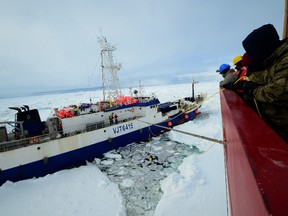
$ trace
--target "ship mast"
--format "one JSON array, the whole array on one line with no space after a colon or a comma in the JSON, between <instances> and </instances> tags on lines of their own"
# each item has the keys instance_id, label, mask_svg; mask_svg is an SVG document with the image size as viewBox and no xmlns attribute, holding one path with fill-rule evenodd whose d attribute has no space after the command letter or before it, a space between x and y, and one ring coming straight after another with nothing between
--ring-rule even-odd
<instances>
[{"instance_id":1,"label":"ship mast","mask_svg":"<svg viewBox=\"0 0 288 216\"><path fill-rule=\"evenodd\" d=\"M195 81L193 77L192 82L192 98L195 99L194 89L194 85L197 83L199 83Z\"/></svg>"},{"instance_id":2,"label":"ship mast","mask_svg":"<svg viewBox=\"0 0 288 216\"><path fill-rule=\"evenodd\" d=\"M117 73L121 68L121 64L114 63L113 58L112 52L116 50L116 47L107 42L106 37L102 36L98 38L98 42L100 43L101 64L102 78L103 98L104 101L108 100L112 101L119 96L120 92L120 87L119 80L117 74Z\"/></svg>"}]
</instances>

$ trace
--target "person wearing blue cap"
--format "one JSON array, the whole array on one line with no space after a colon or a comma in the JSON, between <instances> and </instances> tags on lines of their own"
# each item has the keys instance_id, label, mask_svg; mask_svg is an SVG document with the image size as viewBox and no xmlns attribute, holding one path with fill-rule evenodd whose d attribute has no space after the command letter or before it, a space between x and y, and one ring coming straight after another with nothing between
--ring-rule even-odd
<instances>
[{"instance_id":1,"label":"person wearing blue cap","mask_svg":"<svg viewBox=\"0 0 288 216\"><path fill-rule=\"evenodd\" d=\"M233 69L233 67L231 70L231 66L228 64L223 64L218 68L220 69L215 72L217 72L223 76L224 80L220 82L220 87L225 87L225 85L233 83L238 79L238 72Z\"/></svg>"}]
</instances>

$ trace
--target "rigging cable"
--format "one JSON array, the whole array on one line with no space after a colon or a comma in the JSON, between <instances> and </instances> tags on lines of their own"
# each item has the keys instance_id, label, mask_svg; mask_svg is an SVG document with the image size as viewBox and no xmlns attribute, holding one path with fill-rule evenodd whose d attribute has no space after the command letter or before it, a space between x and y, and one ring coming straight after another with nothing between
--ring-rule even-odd
<instances>
[{"instance_id":1,"label":"rigging cable","mask_svg":"<svg viewBox=\"0 0 288 216\"><path fill-rule=\"evenodd\" d=\"M90 88L92 80L96 73L96 71L98 67L98 65L100 61L100 56L99 56L97 61L95 65L90 78L88 76L88 81L85 92L87 96L87 94L89 88ZM90 101L91 99L93 95L92 96L90 91L89 97ZM86 96L84 95L83 94L82 101L85 97L86 100ZM96 87L96 85L93 86ZM99 77L99 72L98 75ZM95 98L95 95L94 96Z\"/></svg>"},{"instance_id":2,"label":"rigging cable","mask_svg":"<svg viewBox=\"0 0 288 216\"><path fill-rule=\"evenodd\" d=\"M162 129L170 130L184 134L206 140L220 144L226 145L224 144L226 143L222 140L220 140L208 137L201 135L196 134L184 131L172 128L160 125L154 124L152 124L148 122L140 120L138 120L138 121L151 125L149 126L153 125L157 127L164 128Z\"/></svg>"}]
</instances>

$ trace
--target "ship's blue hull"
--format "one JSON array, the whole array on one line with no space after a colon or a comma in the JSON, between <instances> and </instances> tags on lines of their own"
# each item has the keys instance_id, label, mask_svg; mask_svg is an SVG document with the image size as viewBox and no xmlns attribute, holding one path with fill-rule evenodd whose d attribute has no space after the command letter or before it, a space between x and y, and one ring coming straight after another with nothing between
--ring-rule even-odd
<instances>
[{"instance_id":1,"label":"ship's blue hull","mask_svg":"<svg viewBox=\"0 0 288 216\"><path fill-rule=\"evenodd\" d=\"M18 166L10 169L0 171L0 186L8 180L14 182L35 177L39 177L56 172L57 171L77 166L82 165L87 161L92 160L95 158L103 156L103 154L113 149L119 148L135 142L147 141L152 137L160 134L168 130L160 126L168 127L168 122L163 122L158 126L152 125L124 135L115 137L113 139L100 142L92 144L86 147L81 148L54 156L23 165ZM169 117L172 119L169 124L170 128L171 127L178 125L194 119L196 115L197 110L195 110L186 114L177 115ZM45 143L41 144L45 146Z\"/></svg>"}]
</instances>

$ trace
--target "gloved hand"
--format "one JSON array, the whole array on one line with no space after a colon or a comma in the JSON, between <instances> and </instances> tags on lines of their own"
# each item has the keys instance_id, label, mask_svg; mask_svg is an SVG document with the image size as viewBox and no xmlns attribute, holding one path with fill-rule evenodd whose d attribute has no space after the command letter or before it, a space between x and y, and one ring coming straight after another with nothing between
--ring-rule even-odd
<instances>
[{"instance_id":1,"label":"gloved hand","mask_svg":"<svg viewBox=\"0 0 288 216\"><path fill-rule=\"evenodd\" d=\"M226 89L232 90L236 90L234 86L234 82L230 82L222 86L223 87Z\"/></svg>"},{"instance_id":2,"label":"gloved hand","mask_svg":"<svg viewBox=\"0 0 288 216\"><path fill-rule=\"evenodd\" d=\"M251 81L240 81L236 83L231 87L235 90L243 90L245 94L249 96L253 96L253 92L256 88L260 86L260 85Z\"/></svg>"}]
</instances>

